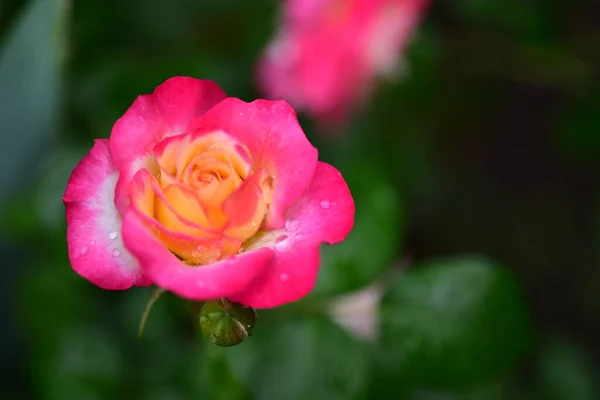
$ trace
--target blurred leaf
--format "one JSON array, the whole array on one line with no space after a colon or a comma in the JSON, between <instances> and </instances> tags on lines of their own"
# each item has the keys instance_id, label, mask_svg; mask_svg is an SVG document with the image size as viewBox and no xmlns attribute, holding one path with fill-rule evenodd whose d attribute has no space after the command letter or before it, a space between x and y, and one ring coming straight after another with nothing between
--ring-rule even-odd
<instances>
[{"instance_id":1,"label":"blurred leaf","mask_svg":"<svg viewBox=\"0 0 600 400\"><path fill-rule=\"evenodd\" d=\"M124 327L124 333L130 341L154 347L177 335L177 328L175 315L171 311L168 306L167 301L170 294L166 293L155 303L150 312L142 339L138 338L138 331L139 323L147 302L152 294L152 288L135 288L122 293L123 298L119 308L122 323Z\"/></svg>"},{"instance_id":2,"label":"blurred leaf","mask_svg":"<svg viewBox=\"0 0 600 400\"><path fill-rule=\"evenodd\" d=\"M402 215L401 204L392 186L379 165L361 163L346 169L340 168L348 184L354 198L356 208L355 225L344 242L333 246L323 245L321 251L321 265L318 281L313 296L336 294L357 290L374 281L385 269L389 268L398 255L401 247Z\"/></svg>"},{"instance_id":3,"label":"blurred leaf","mask_svg":"<svg viewBox=\"0 0 600 400\"><path fill-rule=\"evenodd\" d=\"M210 379L211 367L207 354L208 346L199 338L197 345L188 354L188 362L184 372L185 386L189 388L190 398L199 399L209 399L211 387Z\"/></svg>"},{"instance_id":4,"label":"blurred leaf","mask_svg":"<svg viewBox=\"0 0 600 400\"><path fill-rule=\"evenodd\" d=\"M89 147L69 145L65 143L54 147L42 161L29 168L38 178L34 185L30 183L11 196L0 211L0 219L9 239L29 241L34 235L47 234L54 239L58 239L56 245L62 249L66 247L64 234L58 235L59 231L63 230L65 226L65 209L62 199L69 177L76 166L91 148L92 142Z\"/></svg>"},{"instance_id":5,"label":"blurred leaf","mask_svg":"<svg viewBox=\"0 0 600 400\"><path fill-rule=\"evenodd\" d=\"M33 0L23 13L8 36L0 55L0 121L4 134L0 136L0 148L9 150L0 157L0 170L12 172L2 174L0 178L0 190L6 192L10 187L27 178L18 171L29 171L31 162L37 159L36 154L43 150L44 145L48 144L56 129L59 100L59 67L61 38L58 34L64 19L64 3L59 0Z\"/></svg>"},{"instance_id":6,"label":"blurred leaf","mask_svg":"<svg viewBox=\"0 0 600 400\"><path fill-rule=\"evenodd\" d=\"M407 398L411 400L497 400L516 399L521 398L513 392L512 388L506 385L502 382L495 382L495 383L467 390L446 392L425 390L417 390L411 393Z\"/></svg>"},{"instance_id":7,"label":"blurred leaf","mask_svg":"<svg viewBox=\"0 0 600 400\"><path fill-rule=\"evenodd\" d=\"M239 346L221 350L225 352L232 370L244 383L255 400L285 399L290 400L343 400L357 398L364 390L370 365L368 346L355 340L335 324L323 318L312 318L285 322L281 321L273 325L264 324L254 336Z\"/></svg>"},{"instance_id":8,"label":"blurred leaf","mask_svg":"<svg viewBox=\"0 0 600 400\"><path fill-rule=\"evenodd\" d=\"M62 199L69 178L74 168L89 151L94 143L90 143L90 148L69 146L65 144L56 148L44 162L40 164L41 174L41 179L35 190L35 210L37 211L39 223L50 229L57 229L65 223L64 206Z\"/></svg>"},{"instance_id":9,"label":"blurred leaf","mask_svg":"<svg viewBox=\"0 0 600 400\"><path fill-rule=\"evenodd\" d=\"M51 261L42 261L38 259L38 265L22 273L18 280L17 301L20 318L27 328L28 335L38 344L46 346L56 342L71 326L74 321L82 322L93 316L97 311L88 291L90 284L73 271L66 263Z\"/></svg>"},{"instance_id":10,"label":"blurred leaf","mask_svg":"<svg viewBox=\"0 0 600 400\"><path fill-rule=\"evenodd\" d=\"M246 389L239 378L235 376L223 352L218 348L211 345L205 345L207 351L203 361L207 365L208 375L208 380L207 385L210 396L208 398L216 400L240 400L248 398L248 394L246 393Z\"/></svg>"},{"instance_id":11,"label":"blurred leaf","mask_svg":"<svg viewBox=\"0 0 600 400\"><path fill-rule=\"evenodd\" d=\"M600 154L600 135L597 134L600 130L600 121L598 117L600 110L600 97L598 96L585 103L572 104L556 118L557 128L555 132L556 150L565 153L569 156L571 162L579 163L589 161L596 162Z\"/></svg>"},{"instance_id":12,"label":"blurred leaf","mask_svg":"<svg viewBox=\"0 0 600 400\"><path fill-rule=\"evenodd\" d=\"M540 398L544 400L591 400L600 398L600 394L597 377L598 373L595 369L591 358L585 350L563 338L557 338L545 344L539 362L538 381Z\"/></svg>"},{"instance_id":13,"label":"blurred leaf","mask_svg":"<svg viewBox=\"0 0 600 400\"><path fill-rule=\"evenodd\" d=\"M111 307L107 307L107 312L118 307L120 314L120 327L124 329L118 333L129 357L127 374L130 378L124 391L137 393L139 398L143 399L171 395L176 399L180 397L186 399L188 391L196 388L189 374L191 362L204 355L198 348L198 344L192 330L186 331L185 327L191 327L186 314L178 315L183 308L179 298L169 293L163 294L154 305L149 315L143 337L139 338L137 334L138 324L152 290L148 288L135 288L119 293L110 293L111 300L121 296L120 302ZM203 398L202 391L197 398Z\"/></svg>"},{"instance_id":14,"label":"blurred leaf","mask_svg":"<svg viewBox=\"0 0 600 400\"><path fill-rule=\"evenodd\" d=\"M529 319L517 284L507 272L484 258L463 256L433 261L419 268L410 269L382 299L382 332L381 341L387 357L386 363L411 385L425 387L452 388L470 387L494 378L514 365L527 349L530 337Z\"/></svg>"},{"instance_id":15,"label":"blurred leaf","mask_svg":"<svg viewBox=\"0 0 600 400\"><path fill-rule=\"evenodd\" d=\"M509 0L500 2L487 0L461 0L448 3L458 10L464 17L470 21L477 21L498 27L504 27L509 29L513 32L523 35L543 35L547 30L548 23L545 19L544 11L547 9L543 7L539 7L532 1Z\"/></svg>"},{"instance_id":16,"label":"blurred leaf","mask_svg":"<svg viewBox=\"0 0 600 400\"><path fill-rule=\"evenodd\" d=\"M79 326L75 327L71 326L54 345L50 351L37 355L35 366L39 392L37 398L44 400L71 400L104 399L114 398L115 392L122 377L123 362L120 350L110 337L96 328Z\"/></svg>"}]
</instances>

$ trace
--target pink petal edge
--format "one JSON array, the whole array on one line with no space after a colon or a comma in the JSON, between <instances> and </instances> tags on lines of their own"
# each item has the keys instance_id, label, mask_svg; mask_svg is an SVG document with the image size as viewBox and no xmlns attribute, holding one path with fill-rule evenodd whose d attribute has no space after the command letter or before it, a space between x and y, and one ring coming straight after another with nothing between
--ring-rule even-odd
<instances>
[{"instance_id":1,"label":"pink petal edge","mask_svg":"<svg viewBox=\"0 0 600 400\"><path fill-rule=\"evenodd\" d=\"M162 244L150 231L133 211L128 211L124 218L123 230L124 240L127 247L139 260L146 274L156 285L177 295L190 300L205 300L231 296L244 290L270 265L274 252L270 249L266 248L251 252L239 254L209 265L193 267L185 265Z\"/></svg>"},{"instance_id":2,"label":"pink petal edge","mask_svg":"<svg viewBox=\"0 0 600 400\"><path fill-rule=\"evenodd\" d=\"M109 141L105 139L98 139L89 153L75 168L68 182L63 199L66 209L68 253L72 268L80 275L101 288L112 290L123 290L134 286L147 286L151 283L143 276L137 261L125 248L121 236L121 217L114 204L115 186L119 175L112 161L109 150Z\"/></svg>"},{"instance_id":3,"label":"pink petal edge","mask_svg":"<svg viewBox=\"0 0 600 400\"><path fill-rule=\"evenodd\" d=\"M266 232L255 245L257 250L250 249L250 253L264 249L264 247L275 249L275 256L269 268L244 291L229 298L232 300L256 308L267 308L276 307L300 299L311 291L316 281L320 262L319 249L321 243L334 244L343 241L354 225L355 205L349 189L340 172L329 164L319 162L312 183L304 194L286 213L287 220L284 228Z\"/></svg>"},{"instance_id":4,"label":"pink petal edge","mask_svg":"<svg viewBox=\"0 0 600 400\"><path fill-rule=\"evenodd\" d=\"M115 202L120 211L124 213L128 205L127 186L134 174L141 168L155 169L153 157L154 147L164 138L181 134L186 132L189 122L195 118L200 116L224 99L226 95L214 81L177 76L167 80L156 88L152 94L139 96L121 118L113 126L110 139L110 150L115 164L120 173L117 185Z\"/></svg>"}]
</instances>

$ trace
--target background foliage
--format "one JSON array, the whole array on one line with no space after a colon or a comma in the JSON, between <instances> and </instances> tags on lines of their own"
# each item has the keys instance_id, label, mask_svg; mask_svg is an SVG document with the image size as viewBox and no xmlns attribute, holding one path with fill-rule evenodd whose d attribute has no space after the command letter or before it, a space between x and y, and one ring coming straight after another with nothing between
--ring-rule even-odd
<instances>
[{"instance_id":1,"label":"background foliage","mask_svg":"<svg viewBox=\"0 0 600 400\"><path fill-rule=\"evenodd\" d=\"M368 108L335 137L301 114L301 122L323 158L339 167L346 176L357 203L356 227L344 244L323 250L323 265L317 288L306 300L275 310L261 311L253 338L234 348L220 349L197 337L190 305L168 294L156 304L141 342L135 332L149 289L105 293L71 271L66 254L64 212L61 197L70 172L97 137L107 137L113 124L139 93L148 93L169 76L185 75L216 80L230 95L248 100L258 97L253 78L255 61L274 30L278 1L118 0L6 0L0 4L0 171L2 257L1 304L2 399L75 399L352 399L383 398L428 399L597 399L600 322L600 204L598 178L600 171L600 42L599 19L591 0L564 2L471 0L435 1L406 53L407 74L396 82L382 82ZM372 311L353 310L360 322L379 314L376 340L365 340L336 321L327 305L339 296L368 286L383 275L385 293Z\"/></svg>"}]
</instances>

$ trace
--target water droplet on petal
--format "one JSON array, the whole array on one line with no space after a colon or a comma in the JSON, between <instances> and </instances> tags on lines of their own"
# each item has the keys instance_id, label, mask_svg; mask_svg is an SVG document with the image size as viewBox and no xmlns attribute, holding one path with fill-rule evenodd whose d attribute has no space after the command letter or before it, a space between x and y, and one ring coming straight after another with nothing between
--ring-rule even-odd
<instances>
[{"instance_id":1,"label":"water droplet on petal","mask_svg":"<svg viewBox=\"0 0 600 400\"><path fill-rule=\"evenodd\" d=\"M82 256L88 253L89 249L87 246L83 246L80 250L80 255L82 255Z\"/></svg>"},{"instance_id":2,"label":"water droplet on petal","mask_svg":"<svg viewBox=\"0 0 600 400\"><path fill-rule=\"evenodd\" d=\"M291 232L295 231L299 228L300 224L300 222L296 219L290 219L286 221L285 226L286 229Z\"/></svg>"},{"instance_id":3,"label":"water droplet on petal","mask_svg":"<svg viewBox=\"0 0 600 400\"><path fill-rule=\"evenodd\" d=\"M90 243L93 247L96 243L95 241L91 241Z\"/></svg>"},{"instance_id":4,"label":"water droplet on petal","mask_svg":"<svg viewBox=\"0 0 600 400\"><path fill-rule=\"evenodd\" d=\"M112 251L112 256L116 258L120 256L120 252L116 249Z\"/></svg>"},{"instance_id":5,"label":"water droplet on petal","mask_svg":"<svg viewBox=\"0 0 600 400\"><path fill-rule=\"evenodd\" d=\"M284 273L283 272L280 276L280 280L283 282L284 282L288 281L289 277L288 274Z\"/></svg>"},{"instance_id":6,"label":"water droplet on petal","mask_svg":"<svg viewBox=\"0 0 600 400\"><path fill-rule=\"evenodd\" d=\"M285 249L286 245L286 239L289 237L286 235L282 235L277 238L275 242L275 249L279 251L281 251Z\"/></svg>"},{"instance_id":7,"label":"water droplet on petal","mask_svg":"<svg viewBox=\"0 0 600 400\"><path fill-rule=\"evenodd\" d=\"M296 239L301 239L303 237L302 233L297 233L295 236Z\"/></svg>"},{"instance_id":8,"label":"water droplet on petal","mask_svg":"<svg viewBox=\"0 0 600 400\"><path fill-rule=\"evenodd\" d=\"M110 240L115 240L117 236L117 232L115 231L113 231L109 233L108 236Z\"/></svg>"},{"instance_id":9,"label":"water droplet on petal","mask_svg":"<svg viewBox=\"0 0 600 400\"><path fill-rule=\"evenodd\" d=\"M320 207L324 209L329 209L331 206L331 204L329 200L324 200L320 201Z\"/></svg>"}]
</instances>

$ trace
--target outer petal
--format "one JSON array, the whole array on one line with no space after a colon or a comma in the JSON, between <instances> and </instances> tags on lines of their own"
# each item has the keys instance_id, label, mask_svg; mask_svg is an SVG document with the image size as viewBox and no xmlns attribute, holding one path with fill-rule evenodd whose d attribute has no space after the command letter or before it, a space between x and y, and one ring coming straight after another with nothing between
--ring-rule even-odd
<instances>
[{"instance_id":1,"label":"outer petal","mask_svg":"<svg viewBox=\"0 0 600 400\"><path fill-rule=\"evenodd\" d=\"M316 281L319 264L319 247L321 243L335 244L341 242L351 230L354 223L355 206L350 192L340 173L333 167L325 163L319 162L311 185L300 199L288 210L285 228L266 232L256 237L244 247L252 253L263 250L265 246L276 250L274 259L271 265L246 291L230 297L231 300L256 308L267 308L279 306L299 299L309 293Z\"/></svg>"},{"instance_id":2,"label":"outer petal","mask_svg":"<svg viewBox=\"0 0 600 400\"><path fill-rule=\"evenodd\" d=\"M134 285L146 286L151 283L143 277L137 260L125 249L121 236L121 217L114 204L114 196L118 173L111 159L107 140L101 139L96 141L91 151L75 168L69 180L63 199L66 209L68 254L73 269L82 276L101 288L117 290L127 289Z\"/></svg>"},{"instance_id":3,"label":"outer petal","mask_svg":"<svg viewBox=\"0 0 600 400\"><path fill-rule=\"evenodd\" d=\"M128 110L115 124L112 130L110 140L110 150L115 164L120 173L117 189L116 205L123 213L127 203L127 194L125 188L135 173L141 168L156 169L152 157L154 146L166 137L177 135L185 132L189 122L193 119L201 115L226 97L225 93L213 81L182 77L175 77L169 79L155 89L152 94L139 96Z\"/></svg>"},{"instance_id":4,"label":"outer petal","mask_svg":"<svg viewBox=\"0 0 600 400\"><path fill-rule=\"evenodd\" d=\"M285 101L256 100L250 103L234 98L227 98L214 107L190 126L190 130L211 127L221 129L247 147L252 157L254 169L266 168L274 179L274 195L264 225L266 229L280 228L285 222L284 211L298 199L310 183L316 167L318 155L317 149L310 144L298 122L294 111Z\"/></svg>"},{"instance_id":5,"label":"outer petal","mask_svg":"<svg viewBox=\"0 0 600 400\"><path fill-rule=\"evenodd\" d=\"M246 289L248 285L260 275L264 269L270 265L274 252L268 248L259 249L253 252L236 255L206 266L192 267L185 265L154 237L134 212L130 211L125 214L123 232L125 242L129 250L137 256L147 275L160 287L170 291L182 297L193 300L204 300L230 296Z\"/></svg>"}]
</instances>

